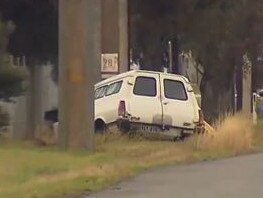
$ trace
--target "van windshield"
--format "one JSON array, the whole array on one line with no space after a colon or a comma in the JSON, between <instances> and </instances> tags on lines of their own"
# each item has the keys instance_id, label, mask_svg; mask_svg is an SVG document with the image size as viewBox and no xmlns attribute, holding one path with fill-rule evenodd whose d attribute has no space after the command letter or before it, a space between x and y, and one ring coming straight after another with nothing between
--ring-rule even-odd
<instances>
[{"instance_id":1,"label":"van windshield","mask_svg":"<svg viewBox=\"0 0 263 198\"><path fill-rule=\"evenodd\" d=\"M184 101L188 99L185 88L184 84L182 82L173 80L165 79L164 82L164 91L165 97L169 99L182 100Z\"/></svg>"}]
</instances>

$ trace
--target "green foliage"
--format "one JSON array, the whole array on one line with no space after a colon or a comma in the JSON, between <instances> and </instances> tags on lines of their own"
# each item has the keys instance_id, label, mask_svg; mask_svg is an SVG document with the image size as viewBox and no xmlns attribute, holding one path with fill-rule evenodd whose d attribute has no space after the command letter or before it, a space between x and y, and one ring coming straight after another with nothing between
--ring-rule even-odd
<instances>
[{"instance_id":1,"label":"green foliage","mask_svg":"<svg viewBox=\"0 0 263 198\"><path fill-rule=\"evenodd\" d=\"M4 66L0 67L0 93L5 97L17 96L21 94L25 91L26 87L25 81L27 76L26 72L24 68L14 67L7 65L8 66Z\"/></svg>"},{"instance_id":2,"label":"green foliage","mask_svg":"<svg viewBox=\"0 0 263 198\"><path fill-rule=\"evenodd\" d=\"M14 31L15 27L13 23L11 22L4 23L0 21L0 99L15 96L22 94L23 91L25 91L25 84L24 84L26 77L26 72L24 68L14 67L7 61L6 56L7 58L6 47L7 49L9 35ZM9 118L8 114L1 109L0 110L0 127L8 125Z\"/></svg>"},{"instance_id":3,"label":"green foliage","mask_svg":"<svg viewBox=\"0 0 263 198\"><path fill-rule=\"evenodd\" d=\"M15 28L14 24L11 22L4 23L0 21L0 98L3 97L8 98L6 97L16 96L22 93L25 89L24 81L25 81L27 75L26 74L25 68L20 67L22 68L12 66L10 62L7 61L7 54L6 50L8 42L8 39L11 33L13 33Z\"/></svg>"}]
</instances>

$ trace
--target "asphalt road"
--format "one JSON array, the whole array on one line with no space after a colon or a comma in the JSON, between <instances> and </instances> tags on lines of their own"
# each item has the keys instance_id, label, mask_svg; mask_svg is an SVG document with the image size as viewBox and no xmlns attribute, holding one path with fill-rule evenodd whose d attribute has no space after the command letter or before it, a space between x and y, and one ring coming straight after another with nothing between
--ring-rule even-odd
<instances>
[{"instance_id":1,"label":"asphalt road","mask_svg":"<svg viewBox=\"0 0 263 198\"><path fill-rule=\"evenodd\" d=\"M263 198L263 154L258 154L256 155L246 156L225 160L210 162L204 162L192 165L169 167L148 172L133 179L122 183L100 193L87 196L84 198Z\"/></svg>"}]
</instances>

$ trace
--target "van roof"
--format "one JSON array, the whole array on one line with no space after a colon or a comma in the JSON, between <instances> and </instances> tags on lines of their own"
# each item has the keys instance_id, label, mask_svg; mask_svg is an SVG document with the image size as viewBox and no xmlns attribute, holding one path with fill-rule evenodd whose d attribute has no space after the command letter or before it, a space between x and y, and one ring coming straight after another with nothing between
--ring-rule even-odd
<instances>
[{"instance_id":1,"label":"van roof","mask_svg":"<svg viewBox=\"0 0 263 198\"><path fill-rule=\"evenodd\" d=\"M175 76L181 78L187 83L190 81L185 77L181 75L168 73L154 71L140 70L132 70L127 72L126 72L113 76L102 81L94 85L97 87L101 86L105 84L111 83L112 82L129 76L133 76L136 73L144 73L157 74L171 76Z\"/></svg>"}]
</instances>

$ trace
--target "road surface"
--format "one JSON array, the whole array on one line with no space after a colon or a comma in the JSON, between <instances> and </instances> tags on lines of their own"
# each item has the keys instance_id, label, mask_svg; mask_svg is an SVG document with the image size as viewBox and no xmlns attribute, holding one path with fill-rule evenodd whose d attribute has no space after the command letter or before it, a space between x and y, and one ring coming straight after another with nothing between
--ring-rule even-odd
<instances>
[{"instance_id":1,"label":"road surface","mask_svg":"<svg viewBox=\"0 0 263 198\"><path fill-rule=\"evenodd\" d=\"M147 172L131 180L119 184L105 191L84 197L87 198L251 198L263 198L263 154L255 154L257 155L246 156L223 160L219 161L207 162L184 166L169 167Z\"/></svg>"}]
</instances>

